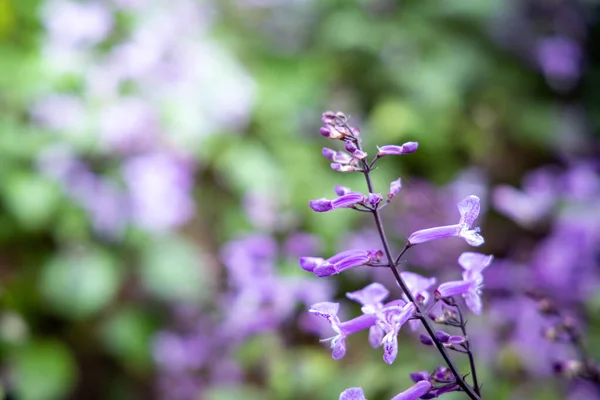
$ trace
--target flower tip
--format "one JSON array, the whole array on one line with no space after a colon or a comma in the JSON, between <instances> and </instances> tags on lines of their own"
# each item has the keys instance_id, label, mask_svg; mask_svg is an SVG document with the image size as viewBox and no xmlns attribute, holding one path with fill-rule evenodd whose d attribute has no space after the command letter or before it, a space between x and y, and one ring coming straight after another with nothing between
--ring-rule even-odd
<instances>
[{"instance_id":1,"label":"flower tip","mask_svg":"<svg viewBox=\"0 0 600 400\"><path fill-rule=\"evenodd\" d=\"M325 198L315 200L311 200L309 203L310 208L314 210L316 212L324 212L331 211L333 208L332 202L329 200Z\"/></svg>"},{"instance_id":2,"label":"flower tip","mask_svg":"<svg viewBox=\"0 0 600 400\"><path fill-rule=\"evenodd\" d=\"M419 146L418 142L409 142L405 143L401 146L403 150L403 154L407 154L415 152L418 148Z\"/></svg>"}]
</instances>

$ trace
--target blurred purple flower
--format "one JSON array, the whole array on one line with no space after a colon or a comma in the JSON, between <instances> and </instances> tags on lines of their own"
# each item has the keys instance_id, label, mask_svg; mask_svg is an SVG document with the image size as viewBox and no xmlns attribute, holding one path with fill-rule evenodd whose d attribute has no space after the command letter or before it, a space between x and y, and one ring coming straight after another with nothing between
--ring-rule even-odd
<instances>
[{"instance_id":1,"label":"blurred purple flower","mask_svg":"<svg viewBox=\"0 0 600 400\"><path fill-rule=\"evenodd\" d=\"M194 200L190 197L193 184L193 170L190 164L168 154L151 153L132 157L126 160L123 166L123 175L130 195L132 219L134 223L151 232L161 233L170 230L187 222L194 214Z\"/></svg>"},{"instance_id":2,"label":"blurred purple flower","mask_svg":"<svg viewBox=\"0 0 600 400\"><path fill-rule=\"evenodd\" d=\"M75 47L87 45L94 45L105 39L112 29L113 23L112 13L107 7L98 2L90 3L83 3L65 0L51 0L46 3L43 13L43 22L53 41L57 41L60 45L68 47Z\"/></svg>"}]
</instances>

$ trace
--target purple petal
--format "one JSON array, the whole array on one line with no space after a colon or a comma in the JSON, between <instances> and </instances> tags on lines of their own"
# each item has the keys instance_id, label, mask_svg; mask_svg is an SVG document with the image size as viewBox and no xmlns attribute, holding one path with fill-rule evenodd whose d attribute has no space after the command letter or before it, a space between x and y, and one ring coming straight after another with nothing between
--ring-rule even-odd
<instances>
[{"instance_id":1,"label":"purple petal","mask_svg":"<svg viewBox=\"0 0 600 400\"><path fill-rule=\"evenodd\" d=\"M469 229L466 226L460 231L459 236L466 240L467 243L472 246L477 247L481 245L485 242L484 238L479 234L479 228Z\"/></svg>"},{"instance_id":2,"label":"purple petal","mask_svg":"<svg viewBox=\"0 0 600 400\"><path fill-rule=\"evenodd\" d=\"M428 241L446 238L454 237L459 235L461 231L462 226L458 224L458 225L443 226L425 229L417 231L411 234L408 239L409 243L412 245L423 243Z\"/></svg>"},{"instance_id":3,"label":"purple petal","mask_svg":"<svg viewBox=\"0 0 600 400\"><path fill-rule=\"evenodd\" d=\"M395 361L398 352L398 348L397 335L388 333L383 339L382 342L384 353L383 358L386 363L391 364Z\"/></svg>"},{"instance_id":4,"label":"purple petal","mask_svg":"<svg viewBox=\"0 0 600 400\"><path fill-rule=\"evenodd\" d=\"M324 263L316 267L315 268L313 272L317 277L326 277L339 273L338 269L332 264L328 262L324 262Z\"/></svg>"},{"instance_id":5,"label":"purple petal","mask_svg":"<svg viewBox=\"0 0 600 400\"><path fill-rule=\"evenodd\" d=\"M422 380L418 382L410 388L403 392L393 397L391 400L418 400L421 396L425 394L431 389L432 385L430 382Z\"/></svg>"},{"instance_id":6,"label":"purple petal","mask_svg":"<svg viewBox=\"0 0 600 400\"><path fill-rule=\"evenodd\" d=\"M481 297L475 292L469 292L464 295L466 305L472 312L476 314L480 314L482 310L482 306Z\"/></svg>"},{"instance_id":7,"label":"purple petal","mask_svg":"<svg viewBox=\"0 0 600 400\"><path fill-rule=\"evenodd\" d=\"M347 194L351 192L351 189L348 187L343 186L339 185L335 185L334 189L335 193L339 196L342 196Z\"/></svg>"},{"instance_id":8,"label":"purple petal","mask_svg":"<svg viewBox=\"0 0 600 400\"><path fill-rule=\"evenodd\" d=\"M350 388L341 393L339 397L339 400L366 400L363 390L361 387L356 387L354 388Z\"/></svg>"},{"instance_id":9,"label":"purple petal","mask_svg":"<svg viewBox=\"0 0 600 400\"><path fill-rule=\"evenodd\" d=\"M322 151L322 155L328 159L332 161L337 152L336 151L329 148L323 148Z\"/></svg>"},{"instance_id":10,"label":"purple petal","mask_svg":"<svg viewBox=\"0 0 600 400\"><path fill-rule=\"evenodd\" d=\"M407 142L401 146L393 145L386 145L378 148L378 156L393 155L400 155L412 153L416 151L418 147L418 142Z\"/></svg>"},{"instance_id":11,"label":"purple petal","mask_svg":"<svg viewBox=\"0 0 600 400\"><path fill-rule=\"evenodd\" d=\"M390 185L390 190L387 196L389 200L390 199L394 197L394 196L398 194L402 187L401 178L399 178L396 180L391 182Z\"/></svg>"},{"instance_id":12,"label":"purple petal","mask_svg":"<svg viewBox=\"0 0 600 400\"><path fill-rule=\"evenodd\" d=\"M481 253L471 252L464 252L458 257L458 262L462 267L464 269L468 271L472 271L480 273L484 269L492 263L493 257L492 255L486 255Z\"/></svg>"},{"instance_id":13,"label":"purple petal","mask_svg":"<svg viewBox=\"0 0 600 400\"><path fill-rule=\"evenodd\" d=\"M437 291L440 297L446 298L468 293L474 289L474 282L461 280L462 281L452 281L441 284L438 288Z\"/></svg>"},{"instance_id":14,"label":"purple petal","mask_svg":"<svg viewBox=\"0 0 600 400\"><path fill-rule=\"evenodd\" d=\"M378 193L369 193L368 198L367 196L367 201L371 206L375 208L383 199L382 195Z\"/></svg>"},{"instance_id":15,"label":"purple petal","mask_svg":"<svg viewBox=\"0 0 600 400\"><path fill-rule=\"evenodd\" d=\"M431 377L430 373L426 371L418 371L420 372L415 372L410 374L410 377L413 382L426 381L430 381Z\"/></svg>"},{"instance_id":16,"label":"purple petal","mask_svg":"<svg viewBox=\"0 0 600 400\"><path fill-rule=\"evenodd\" d=\"M346 352L346 346L345 337L341 336L337 336L332 340L331 344L332 354L332 358L336 360L343 358Z\"/></svg>"},{"instance_id":17,"label":"purple petal","mask_svg":"<svg viewBox=\"0 0 600 400\"><path fill-rule=\"evenodd\" d=\"M380 346L385 333L379 326L375 325L373 325L373 326L369 328L369 336L368 334L369 343L371 347L376 348Z\"/></svg>"},{"instance_id":18,"label":"purple petal","mask_svg":"<svg viewBox=\"0 0 600 400\"><path fill-rule=\"evenodd\" d=\"M346 293L346 295L348 298L357 302L364 306L367 305L372 305L379 304L389 296L389 292L382 284L376 283L372 283L360 290Z\"/></svg>"},{"instance_id":19,"label":"purple petal","mask_svg":"<svg viewBox=\"0 0 600 400\"><path fill-rule=\"evenodd\" d=\"M317 315L326 319L331 322L332 318L336 318L339 311L339 303L327 302L322 302L311 305L309 312Z\"/></svg>"},{"instance_id":20,"label":"purple petal","mask_svg":"<svg viewBox=\"0 0 600 400\"><path fill-rule=\"evenodd\" d=\"M343 208L355 206L357 204L364 202L365 198L363 194L355 192L350 192L333 200L331 203L333 209L339 208Z\"/></svg>"},{"instance_id":21,"label":"purple petal","mask_svg":"<svg viewBox=\"0 0 600 400\"><path fill-rule=\"evenodd\" d=\"M478 216L480 211L480 199L476 196L472 195L467 197L457 204L461 217L459 224L466 224L470 228L473 224L475 220Z\"/></svg>"},{"instance_id":22,"label":"purple petal","mask_svg":"<svg viewBox=\"0 0 600 400\"><path fill-rule=\"evenodd\" d=\"M300 257L299 260L299 264L301 268L307 271L312 272L317 267L323 264L325 261L324 259L317 257Z\"/></svg>"},{"instance_id":23,"label":"purple petal","mask_svg":"<svg viewBox=\"0 0 600 400\"><path fill-rule=\"evenodd\" d=\"M314 200L310 200L309 205L314 211L319 212L325 212L333 210L333 206L331 201L325 198Z\"/></svg>"}]
</instances>

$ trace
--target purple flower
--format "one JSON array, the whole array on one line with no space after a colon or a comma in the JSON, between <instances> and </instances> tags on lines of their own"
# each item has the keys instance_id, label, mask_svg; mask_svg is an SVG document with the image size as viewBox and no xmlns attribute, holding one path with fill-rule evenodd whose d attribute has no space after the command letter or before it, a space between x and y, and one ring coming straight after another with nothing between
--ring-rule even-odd
<instances>
[{"instance_id":1,"label":"purple flower","mask_svg":"<svg viewBox=\"0 0 600 400\"><path fill-rule=\"evenodd\" d=\"M349 250L340 253L326 260L318 257L300 257L299 262L301 268L307 271L312 272L317 276L320 277L330 276L334 274L337 274L347 269L359 266L371 264L378 261L383 253L379 250Z\"/></svg>"},{"instance_id":2,"label":"purple flower","mask_svg":"<svg viewBox=\"0 0 600 400\"><path fill-rule=\"evenodd\" d=\"M387 196L390 200L396 195L398 194L401 189L402 186L401 181L401 177L396 180L391 182L390 184L390 188L389 192Z\"/></svg>"},{"instance_id":3,"label":"purple flower","mask_svg":"<svg viewBox=\"0 0 600 400\"><path fill-rule=\"evenodd\" d=\"M394 145L386 145L378 148L378 152L377 156L379 157L387 155L400 155L407 154L415 152L418 148L418 142L407 142L400 146Z\"/></svg>"},{"instance_id":4,"label":"purple flower","mask_svg":"<svg viewBox=\"0 0 600 400\"><path fill-rule=\"evenodd\" d=\"M362 305L361 311L365 314L370 314L382 317L384 316L383 312L384 306L383 301L389 296L389 291L382 285L378 283L373 283L360 290L346 293L346 296L350 299L356 301ZM369 342L372 348L376 348L380 346L385 333L381 327L377 325L373 325L369 330Z\"/></svg>"},{"instance_id":5,"label":"purple flower","mask_svg":"<svg viewBox=\"0 0 600 400\"><path fill-rule=\"evenodd\" d=\"M346 322L341 322L337 315L339 311L339 303L323 302L312 305L309 312L326 319L330 324L336 335L330 338L321 341L331 341L332 357L335 359L340 359L345 355L346 349L346 345L345 341L346 337L361 330L369 328L376 323L377 318L372 315L362 315Z\"/></svg>"},{"instance_id":6,"label":"purple flower","mask_svg":"<svg viewBox=\"0 0 600 400\"><path fill-rule=\"evenodd\" d=\"M123 175L131 196L131 208L133 220L141 227L153 232L163 232L179 226L187 222L194 214L195 208L191 193L193 185L193 169L191 164L169 154L155 153L150 153L129 158L123 166Z\"/></svg>"},{"instance_id":7,"label":"purple flower","mask_svg":"<svg viewBox=\"0 0 600 400\"><path fill-rule=\"evenodd\" d=\"M335 185L334 189L335 193L339 196L342 196L351 192L351 189L348 187L343 186L339 185Z\"/></svg>"},{"instance_id":8,"label":"purple flower","mask_svg":"<svg viewBox=\"0 0 600 400\"><path fill-rule=\"evenodd\" d=\"M413 296L417 302L421 302L424 304L428 303L430 296L428 289L436 282L436 277L426 278L411 272L405 271L400 273L401 276ZM408 322L412 331L416 331L420 325L420 320L412 320ZM408 301L405 295L404 300Z\"/></svg>"},{"instance_id":9,"label":"purple flower","mask_svg":"<svg viewBox=\"0 0 600 400\"><path fill-rule=\"evenodd\" d=\"M355 388L350 388L341 393L338 400L366 400L363 390L361 387L353 387Z\"/></svg>"},{"instance_id":10,"label":"purple flower","mask_svg":"<svg viewBox=\"0 0 600 400\"><path fill-rule=\"evenodd\" d=\"M483 278L482 271L493 261L493 256L470 252L465 252L459 257L458 261L465 271L463 273L463 280L447 282L440 285L436 292L439 297L445 298L460 295L464 296L467 307L476 314L480 314L482 306L480 296L483 283Z\"/></svg>"},{"instance_id":11,"label":"purple flower","mask_svg":"<svg viewBox=\"0 0 600 400\"><path fill-rule=\"evenodd\" d=\"M398 351L398 345L397 336L403 324L413 317L415 310L415 306L413 302L407 303L403 306L398 305L396 306L387 307L383 310L384 314L384 318L378 318L377 323L386 333L381 342L384 349L384 354L383 358L386 363L391 364L395 361Z\"/></svg>"},{"instance_id":12,"label":"purple flower","mask_svg":"<svg viewBox=\"0 0 600 400\"><path fill-rule=\"evenodd\" d=\"M443 226L425 229L417 231L411 234L408 239L411 246L433 240L452 237L461 237L465 239L467 243L473 246L481 246L484 242L484 238L479 234L480 228L471 229L476 218L478 217L480 209L480 199L476 196L470 195L457 204L461 217L459 223L454 225Z\"/></svg>"},{"instance_id":13,"label":"purple flower","mask_svg":"<svg viewBox=\"0 0 600 400\"><path fill-rule=\"evenodd\" d=\"M348 192L333 200L329 200L325 198L310 201L309 204L312 209L317 212L325 212L333 210L337 208L350 208L358 204L362 204L365 200L365 196L363 194L355 192Z\"/></svg>"},{"instance_id":14,"label":"purple flower","mask_svg":"<svg viewBox=\"0 0 600 400\"><path fill-rule=\"evenodd\" d=\"M410 388L403 392L393 397L391 400L414 400L418 399L425 394L431 389L432 385L430 382L422 380L418 382Z\"/></svg>"}]
</instances>

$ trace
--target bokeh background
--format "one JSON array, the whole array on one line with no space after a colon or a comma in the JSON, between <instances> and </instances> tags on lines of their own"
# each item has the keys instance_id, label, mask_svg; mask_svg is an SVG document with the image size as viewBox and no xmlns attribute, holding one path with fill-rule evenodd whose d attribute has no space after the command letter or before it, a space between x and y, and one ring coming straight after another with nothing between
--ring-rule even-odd
<instances>
[{"instance_id":1,"label":"bokeh background","mask_svg":"<svg viewBox=\"0 0 600 400\"><path fill-rule=\"evenodd\" d=\"M397 250L411 231L457 221L456 202L469 193L481 196L484 211L478 222L487 241L481 251L497 257L486 273L484 313L468 322L486 399L595 399L599 396L590 385L553 375L552 362L574 358L571 347L546 341L541 333L554 323L538 313L535 302L523 294L528 288L542 291L580 324L591 356L600 357L600 188L599 165L600 67L598 2L590 0L427 1L407 0L0 0L0 398L13 399L335 399L347 387L362 386L370 400L387 399L409 386L409 372L432 369L442 361L433 349L421 346L414 334L402 332L398 360L390 367L368 346L366 334L351 337L346 358L334 362L326 345L318 343L333 333L306 315L307 306L318 301L339 301L347 318L360 313L343 295L376 280L397 291L388 271L357 270L320 281L297 267L298 255L329 256L343 249L378 245L371 220L346 210L327 214L314 214L307 205L309 199L332 196L335 183L365 191L361 175L333 173L319 150L337 145L319 135L320 114L327 109L343 110L360 129L368 153L380 145L419 141L417 154L383 160L376 174L376 188L384 194L390 181L402 176L404 188L383 216ZM415 247L406 257L406 269L440 279L459 279L456 258L467 246L459 239ZM465 359L455 356L465 371Z\"/></svg>"}]
</instances>

